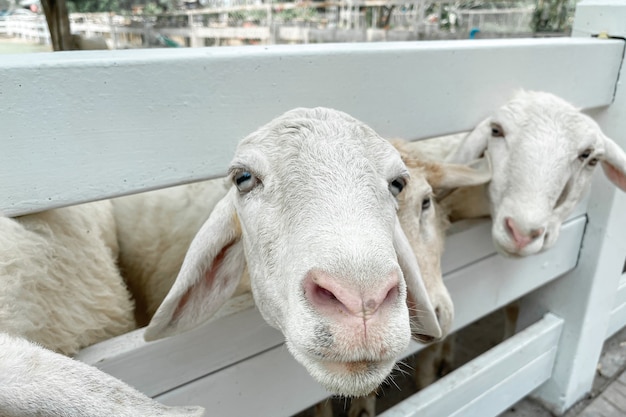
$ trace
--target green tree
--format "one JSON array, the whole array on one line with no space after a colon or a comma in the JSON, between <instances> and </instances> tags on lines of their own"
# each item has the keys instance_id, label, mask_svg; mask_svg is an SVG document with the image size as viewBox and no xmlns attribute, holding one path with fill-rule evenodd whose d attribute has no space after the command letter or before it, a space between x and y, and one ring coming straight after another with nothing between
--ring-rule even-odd
<instances>
[{"instance_id":1,"label":"green tree","mask_svg":"<svg viewBox=\"0 0 626 417\"><path fill-rule=\"evenodd\" d=\"M536 0L536 5L531 24L531 26L534 32L564 32L570 29L570 18L574 9L570 5L568 0Z\"/></svg>"},{"instance_id":2,"label":"green tree","mask_svg":"<svg viewBox=\"0 0 626 417\"><path fill-rule=\"evenodd\" d=\"M103 12L130 13L134 5L143 5L145 10L149 10L153 13L160 13L177 9L180 6L178 0L104 0L67 0L68 4L68 9L70 12L90 13Z\"/></svg>"}]
</instances>

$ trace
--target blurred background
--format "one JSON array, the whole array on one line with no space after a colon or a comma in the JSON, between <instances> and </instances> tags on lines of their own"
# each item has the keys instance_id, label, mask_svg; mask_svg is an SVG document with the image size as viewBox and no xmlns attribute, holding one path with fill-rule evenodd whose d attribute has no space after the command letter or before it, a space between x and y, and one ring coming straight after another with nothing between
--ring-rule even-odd
<instances>
[{"instance_id":1,"label":"blurred background","mask_svg":"<svg viewBox=\"0 0 626 417\"><path fill-rule=\"evenodd\" d=\"M339 42L362 42L517 37L568 36L570 31L576 0L359 0L313 1L229 0L0 0L0 53L87 49L117 49L163 47L194 47L234 45Z\"/></svg>"}]
</instances>

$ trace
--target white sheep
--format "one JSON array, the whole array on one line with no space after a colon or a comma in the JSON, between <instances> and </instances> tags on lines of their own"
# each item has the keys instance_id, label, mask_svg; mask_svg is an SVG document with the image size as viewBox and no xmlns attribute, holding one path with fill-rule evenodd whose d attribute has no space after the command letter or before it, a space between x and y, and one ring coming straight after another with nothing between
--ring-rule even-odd
<instances>
[{"instance_id":1,"label":"white sheep","mask_svg":"<svg viewBox=\"0 0 626 417\"><path fill-rule=\"evenodd\" d=\"M123 275L127 280L138 303L144 306L150 319L171 288L192 240L219 200L227 194L231 183L229 177L210 180L112 199L120 248L119 262ZM443 333L447 333L452 320L451 302L442 281L439 263L447 221L433 198L433 209L426 213L433 218L421 219L421 197L430 196L433 186L437 193L447 193L460 187L469 187L488 182L490 175L488 167L482 166L475 168L427 161L409 149L410 145L400 140L395 140L391 143L398 149L410 172L411 181L398 197L399 205L398 214L402 228L405 232L418 259L428 293L438 316ZM235 295L245 292L250 290L249 278L244 274Z\"/></svg>"},{"instance_id":2,"label":"white sheep","mask_svg":"<svg viewBox=\"0 0 626 417\"><path fill-rule=\"evenodd\" d=\"M14 218L0 217L0 326L0 331L23 337L54 351L71 356L81 348L129 331L136 327L131 296L116 265L118 249L112 207L108 200L77 206L62 208Z\"/></svg>"},{"instance_id":3,"label":"white sheep","mask_svg":"<svg viewBox=\"0 0 626 417\"><path fill-rule=\"evenodd\" d=\"M390 141L399 152L411 176L411 181L407 184L403 193L398 196L398 216L401 226L408 238L419 266L428 293L437 315L442 332L442 338L446 336L450 330L454 316L452 301L444 284L441 269L441 257L443 253L445 237L449 224L446 208L441 206L439 200L456 190L486 184L491 178L491 170L489 160L485 158L478 159L467 165L459 165L429 160L416 151L412 150L409 142L397 139Z\"/></svg>"},{"instance_id":4,"label":"white sheep","mask_svg":"<svg viewBox=\"0 0 626 417\"><path fill-rule=\"evenodd\" d=\"M143 319L141 324L145 324L152 317L172 286L183 262L184 257L193 238L218 202L226 195L232 184L230 178L221 178L213 180L205 181L117 198L112 200L119 244L119 267L135 298L139 312ZM249 284L240 284L244 291L249 289Z\"/></svg>"},{"instance_id":5,"label":"white sheep","mask_svg":"<svg viewBox=\"0 0 626 417\"><path fill-rule=\"evenodd\" d=\"M452 220L488 216L493 219L492 238L497 251L506 256L521 257L538 253L551 247L557 241L561 226L587 192L596 165L600 163L607 178L622 190L626 190L626 154L616 143L605 135L594 120L566 101L550 93L531 91L519 91L512 98L470 132L447 158L448 161L463 163L487 152L491 156L493 171L492 181L485 187L481 186L457 191L446 199ZM505 338L514 334L518 313L518 306L515 302L505 309Z\"/></svg>"},{"instance_id":6,"label":"white sheep","mask_svg":"<svg viewBox=\"0 0 626 417\"><path fill-rule=\"evenodd\" d=\"M362 123L341 112L318 108L292 110L241 141L230 169L231 188L217 205L192 242L176 281L145 331L145 339L151 340L190 329L207 320L233 293L247 265L256 304L266 321L284 333L290 353L306 367L311 375L330 391L350 396L367 394L384 381L412 335L439 339L441 330L421 279L417 263L396 216L397 200L408 179L408 173L398 154L391 145ZM410 302L421 312L412 319L417 324L411 332L406 304L407 288Z\"/></svg>"},{"instance_id":7,"label":"white sheep","mask_svg":"<svg viewBox=\"0 0 626 417\"><path fill-rule=\"evenodd\" d=\"M231 183L229 179L220 178L166 189L142 193L113 200L120 244L120 263L122 270L138 300L147 307L148 318L152 316L174 282L192 238L213 209L217 201L226 194ZM412 178L398 197L399 204L398 213L400 223L407 236L416 256L428 294L435 310L444 338L450 329L453 318L453 305L441 276L440 260L447 221L435 199L435 194L487 182L490 177L489 167L474 168L423 161L419 156L409 154L403 148L406 144L400 140L392 142L400 152ZM426 381L433 381L436 365L420 368L419 379ZM237 293L249 290L249 281L245 273ZM428 349L422 356L432 355L432 349ZM422 206L432 202L432 206L427 206L422 212Z\"/></svg>"},{"instance_id":8,"label":"white sheep","mask_svg":"<svg viewBox=\"0 0 626 417\"><path fill-rule=\"evenodd\" d=\"M163 406L98 370L62 355L72 355L81 348L136 328L131 297L116 265L118 249L111 201L102 201L70 207L61 208L15 218L0 217L0 388L0 415L9 417L18 416L157 416L202 415L201 408L171 408Z\"/></svg>"},{"instance_id":9,"label":"white sheep","mask_svg":"<svg viewBox=\"0 0 626 417\"><path fill-rule=\"evenodd\" d=\"M393 140L392 144L397 148L412 178L399 196L398 218L415 254L427 291L437 315L442 332L442 339L447 336L453 323L454 313L453 303L448 291L444 284L441 269L441 258L444 248L444 242L449 223L446 211L437 200L458 188L471 187L488 182L492 178L488 159L484 158L472 162L471 166L449 164L428 160L409 143L401 140ZM417 387L421 388L433 382L441 372L441 365L451 363L452 358L454 338L448 338L442 342L433 344L420 351L415 372ZM356 398L352 400L348 413L348 417L375 416L376 395L372 393L366 397ZM322 401L315 407L315 417L332 416L332 404L328 401Z\"/></svg>"},{"instance_id":10,"label":"white sheep","mask_svg":"<svg viewBox=\"0 0 626 417\"><path fill-rule=\"evenodd\" d=\"M507 256L525 256L534 254L553 246L559 235L560 227L586 193L595 167L599 162L607 178L621 189L626 191L626 155L620 147L603 133L595 121L561 98L547 92L520 91L466 136L455 150L448 157L446 161L460 163L468 162L487 152L491 155L493 178L486 188L466 191L449 199L455 219L491 215L493 220L492 235L495 246L499 252ZM468 204L468 197L472 198L472 203Z\"/></svg>"},{"instance_id":11,"label":"white sheep","mask_svg":"<svg viewBox=\"0 0 626 417\"><path fill-rule=\"evenodd\" d=\"M0 332L0 414L4 417L28 417L32 416L51 417L146 417L165 416L169 417L186 416L203 416L203 409L199 407L170 407L160 404L118 380L96 368L51 351L19 337Z\"/></svg>"}]
</instances>

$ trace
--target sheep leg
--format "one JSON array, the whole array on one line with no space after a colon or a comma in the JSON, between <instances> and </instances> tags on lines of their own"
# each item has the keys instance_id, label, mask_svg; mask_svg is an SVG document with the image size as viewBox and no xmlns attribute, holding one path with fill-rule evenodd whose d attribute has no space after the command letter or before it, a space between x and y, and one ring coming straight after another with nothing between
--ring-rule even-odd
<instances>
[{"instance_id":1,"label":"sheep leg","mask_svg":"<svg viewBox=\"0 0 626 417\"><path fill-rule=\"evenodd\" d=\"M202 416L204 411L201 407L170 407L160 404L119 380L91 366L49 350L20 338L0 332L0 415L7 417L39 416L44 417L99 417Z\"/></svg>"},{"instance_id":2,"label":"sheep leg","mask_svg":"<svg viewBox=\"0 0 626 417\"><path fill-rule=\"evenodd\" d=\"M314 408L314 417L333 417L333 409L331 397L326 399L316 404Z\"/></svg>"},{"instance_id":3,"label":"sheep leg","mask_svg":"<svg viewBox=\"0 0 626 417\"><path fill-rule=\"evenodd\" d=\"M376 393L370 393L369 395L362 397L356 397L352 399L348 413L348 417L374 417L376 414Z\"/></svg>"},{"instance_id":4,"label":"sheep leg","mask_svg":"<svg viewBox=\"0 0 626 417\"><path fill-rule=\"evenodd\" d=\"M505 317L504 330L503 341L514 335L516 331L516 327L519 315L520 309L519 301L515 301L510 303L504 307L504 313Z\"/></svg>"},{"instance_id":5,"label":"sheep leg","mask_svg":"<svg viewBox=\"0 0 626 417\"><path fill-rule=\"evenodd\" d=\"M451 372L453 368L454 356L454 351L456 338L455 334L451 334L442 341L431 345L419 352L417 356L417 362L415 368L415 381L417 390L422 389Z\"/></svg>"}]
</instances>

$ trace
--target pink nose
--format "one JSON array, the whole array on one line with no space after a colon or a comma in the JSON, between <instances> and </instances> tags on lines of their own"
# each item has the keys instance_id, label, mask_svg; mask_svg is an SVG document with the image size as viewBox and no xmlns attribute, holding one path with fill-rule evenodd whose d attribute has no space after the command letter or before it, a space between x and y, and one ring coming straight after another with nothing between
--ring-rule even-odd
<instances>
[{"instance_id":1,"label":"pink nose","mask_svg":"<svg viewBox=\"0 0 626 417\"><path fill-rule=\"evenodd\" d=\"M518 250L521 250L536 239L543 235L545 228L541 227L540 228L532 229L527 233L522 232L518 226L512 218L506 216L505 221L505 226L508 232L513 239Z\"/></svg>"},{"instance_id":2,"label":"pink nose","mask_svg":"<svg viewBox=\"0 0 626 417\"><path fill-rule=\"evenodd\" d=\"M335 318L342 321L357 319L362 323L372 317L387 305L396 301L399 295L399 280L398 275L395 271L374 285L364 288L359 288L351 283L347 283L323 271L313 270L308 273L304 283L305 296L312 306L321 313L328 317Z\"/></svg>"}]
</instances>

